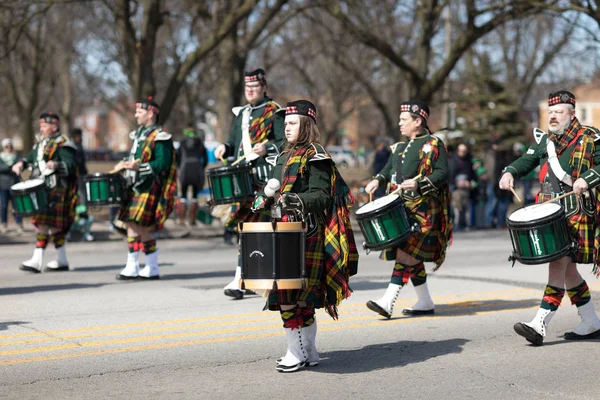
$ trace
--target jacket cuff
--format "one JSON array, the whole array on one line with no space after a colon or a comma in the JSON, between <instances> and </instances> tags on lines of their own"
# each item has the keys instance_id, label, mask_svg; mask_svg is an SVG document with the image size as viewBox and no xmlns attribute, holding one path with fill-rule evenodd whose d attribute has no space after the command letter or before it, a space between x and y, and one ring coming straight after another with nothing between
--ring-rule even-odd
<instances>
[{"instance_id":1,"label":"jacket cuff","mask_svg":"<svg viewBox=\"0 0 600 400\"><path fill-rule=\"evenodd\" d=\"M417 182L418 186L418 190L423 196L433 192L437 191L437 189L428 177L421 177Z\"/></svg>"},{"instance_id":2,"label":"jacket cuff","mask_svg":"<svg viewBox=\"0 0 600 400\"><path fill-rule=\"evenodd\" d=\"M383 184L385 184L387 182L387 178L381 174L378 174L374 176L373 179L375 179L379 181L380 185Z\"/></svg>"},{"instance_id":3,"label":"jacket cuff","mask_svg":"<svg viewBox=\"0 0 600 400\"><path fill-rule=\"evenodd\" d=\"M139 175L141 179L144 179L154 174L154 173L149 163L141 163L139 166Z\"/></svg>"},{"instance_id":4,"label":"jacket cuff","mask_svg":"<svg viewBox=\"0 0 600 400\"><path fill-rule=\"evenodd\" d=\"M580 177L585 180L588 185L589 189L593 189L594 188L600 184L600 173L594 170L595 169L592 169L585 171Z\"/></svg>"},{"instance_id":5,"label":"jacket cuff","mask_svg":"<svg viewBox=\"0 0 600 400\"><path fill-rule=\"evenodd\" d=\"M519 176L517 169L514 167L509 165L503 169L500 178L501 179L504 174L508 172L512 174L514 178L518 178Z\"/></svg>"}]
</instances>

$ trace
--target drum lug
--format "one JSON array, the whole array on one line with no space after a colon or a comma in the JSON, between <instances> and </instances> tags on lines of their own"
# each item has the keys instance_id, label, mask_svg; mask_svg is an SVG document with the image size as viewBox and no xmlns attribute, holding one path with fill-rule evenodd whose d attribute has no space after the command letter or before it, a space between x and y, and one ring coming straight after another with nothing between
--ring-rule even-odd
<instances>
[{"instance_id":1,"label":"drum lug","mask_svg":"<svg viewBox=\"0 0 600 400\"><path fill-rule=\"evenodd\" d=\"M277 282L274 278L273 283L272 291L273 290L278 290L278 287Z\"/></svg>"},{"instance_id":2,"label":"drum lug","mask_svg":"<svg viewBox=\"0 0 600 400\"><path fill-rule=\"evenodd\" d=\"M513 251L512 255L509 256L508 259L509 262L512 261L512 266L510 267L514 268L515 263L517 259L515 256L515 254Z\"/></svg>"},{"instance_id":3,"label":"drum lug","mask_svg":"<svg viewBox=\"0 0 600 400\"><path fill-rule=\"evenodd\" d=\"M245 290L245 282L242 278L241 282L240 287L241 290Z\"/></svg>"},{"instance_id":4,"label":"drum lug","mask_svg":"<svg viewBox=\"0 0 600 400\"><path fill-rule=\"evenodd\" d=\"M364 250L365 250L367 255L370 254L371 250L367 247L367 243L363 241L362 245Z\"/></svg>"}]
</instances>

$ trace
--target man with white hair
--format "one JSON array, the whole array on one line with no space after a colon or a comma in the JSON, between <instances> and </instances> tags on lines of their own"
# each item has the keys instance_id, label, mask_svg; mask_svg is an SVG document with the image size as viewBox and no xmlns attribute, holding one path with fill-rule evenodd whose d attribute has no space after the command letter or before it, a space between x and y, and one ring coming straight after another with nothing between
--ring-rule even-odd
<instances>
[{"instance_id":1,"label":"man with white hair","mask_svg":"<svg viewBox=\"0 0 600 400\"><path fill-rule=\"evenodd\" d=\"M566 290L572 304L576 305L581 322L573 331L563 334L566 340L582 340L600 337L600 320L595 312L588 285L578 272L576 263L594 263L594 273L598 274L600 243L595 242L596 221L600 213L600 197L591 190L600 184L600 136L594 128L582 126L575 116L575 98L572 93L563 90L550 94L548 101L549 135L539 130L535 130L536 144L532 145L524 155L504 169L499 185L501 189L510 190L514 185L514 179L523 177L539 165L541 166L539 178L541 185L541 190L535 202L541 203L570 192L572 193L560 199L565 211L569 233L576 244L568 254L549 263L549 278L539 310L531 322L514 324L515 331L536 346L541 345L546 335L548 324L560 305Z\"/></svg>"}]
</instances>

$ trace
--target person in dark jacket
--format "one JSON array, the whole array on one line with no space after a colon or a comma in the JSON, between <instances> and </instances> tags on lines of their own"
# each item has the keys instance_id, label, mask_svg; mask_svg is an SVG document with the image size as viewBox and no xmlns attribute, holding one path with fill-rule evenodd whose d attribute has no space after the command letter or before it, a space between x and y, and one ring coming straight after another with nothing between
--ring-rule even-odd
<instances>
[{"instance_id":1,"label":"person in dark jacket","mask_svg":"<svg viewBox=\"0 0 600 400\"><path fill-rule=\"evenodd\" d=\"M205 175L205 171L208 161L207 151L202 140L194 129L190 127L184 129L185 139L181 141L180 145L177 150L177 165L179 172L179 200L176 209L180 224L184 226L188 199L188 191L191 186L191 199L189 208L188 223L191 227L195 225L198 209L197 194L204 187Z\"/></svg>"},{"instance_id":2,"label":"person in dark jacket","mask_svg":"<svg viewBox=\"0 0 600 400\"><path fill-rule=\"evenodd\" d=\"M11 200L11 186L18 182L19 180L18 176L11 171L12 167L17 161L17 156L14 151L11 139L3 139L1 143L2 149L0 153L0 216L1 220L0 233L8 233L8 205ZM19 234L23 232L22 221L20 217L16 217L17 229L17 233Z\"/></svg>"},{"instance_id":3,"label":"person in dark jacket","mask_svg":"<svg viewBox=\"0 0 600 400\"><path fill-rule=\"evenodd\" d=\"M376 176L385 166L391 154L390 148L388 147L383 139L380 139L377 144L377 146L373 162L373 176ZM375 198L385 196L386 189L383 185L374 192Z\"/></svg>"}]
</instances>

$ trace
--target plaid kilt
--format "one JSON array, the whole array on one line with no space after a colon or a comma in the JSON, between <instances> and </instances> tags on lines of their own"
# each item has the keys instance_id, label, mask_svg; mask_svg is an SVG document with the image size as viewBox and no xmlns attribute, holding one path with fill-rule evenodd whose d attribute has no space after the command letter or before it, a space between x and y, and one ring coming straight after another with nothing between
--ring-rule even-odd
<instances>
[{"instance_id":1,"label":"plaid kilt","mask_svg":"<svg viewBox=\"0 0 600 400\"><path fill-rule=\"evenodd\" d=\"M35 226L44 225L54 228L66 233L70 230L75 218L75 209L78 198L77 190L70 190L66 187L58 187L58 186L48 193L48 198L49 204L48 209L44 213L33 216L32 222Z\"/></svg>"},{"instance_id":2,"label":"plaid kilt","mask_svg":"<svg viewBox=\"0 0 600 400\"><path fill-rule=\"evenodd\" d=\"M443 259L448 244L445 240L442 231L442 210L441 203L437 196L430 195L414 200L405 199L405 208L408 218L411 223L417 223L420 227L420 232L415 232L410 235L407 241L403 243L399 246L382 251L380 258L384 260L396 260L396 251L398 248L418 260L425 262L437 262L441 258Z\"/></svg>"},{"instance_id":3,"label":"plaid kilt","mask_svg":"<svg viewBox=\"0 0 600 400\"><path fill-rule=\"evenodd\" d=\"M319 229L315 234L305 240L305 261L307 280L305 289L294 289L270 291L267 297L265 308L274 311L280 310L280 305L295 305L300 301L306 302L307 307L318 308L323 308L325 305L326 292L327 288L325 277L324 237L324 231L325 227L319 222Z\"/></svg>"},{"instance_id":4,"label":"plaid kilt","mask_svg":"<svg viewBox=\"0 0 600 400\"><path fill-rule=\"evenodd\" d=\"M595 234L594 218L582 212L573 215L567 218L567 224L572 237L576 240L578 247L577 251L571 256L573 262L587 264L594 263L595 259L595 248L594 244Z\"/></svg>"},{"instance_id":5,"label":"plaid kilt","mask_svg":"<svg viewBox=\"0 0 600 400\"><path fill-rule=\"evenodd\" d=\"M151 227L155 226L156 230L161 229L163 226L156 226L158 222L156 219L156 211L159 201L162 189L162 186L155 181L148 192L137 193L133 189L129 189L128 193L128 197L123 206L121 207L118 219L124 222L133 222L141 226L147 227Z\"/></svg>"}]
</instances>

